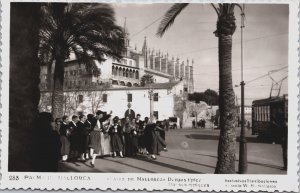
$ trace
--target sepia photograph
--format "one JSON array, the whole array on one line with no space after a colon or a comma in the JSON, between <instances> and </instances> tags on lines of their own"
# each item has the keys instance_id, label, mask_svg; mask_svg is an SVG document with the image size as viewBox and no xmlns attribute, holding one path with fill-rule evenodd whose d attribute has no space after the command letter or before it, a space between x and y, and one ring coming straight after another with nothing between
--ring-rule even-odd
<instances>
[{"instance_id":1,"label":"sepia photograph","mask_svg":"<svg viewBox=\"0 0 300 193\"><path fill-rule=\"evenodd\" d=\"M296 134L297 125L290 126L289 102L291 94L297 95L298 91L290 92L289 66L297 61L290 61L289 39L290 31L290 4L273 3L260 4L246 3L105 3L65 2L10 2L9 41L8 81L1 82L9 88L7 172L78 174L125 173L144 174L250 174L271 176L275 175L284 176L288 174L290 160L288 148L290 131Z\"/></svg>"}]
</instances>

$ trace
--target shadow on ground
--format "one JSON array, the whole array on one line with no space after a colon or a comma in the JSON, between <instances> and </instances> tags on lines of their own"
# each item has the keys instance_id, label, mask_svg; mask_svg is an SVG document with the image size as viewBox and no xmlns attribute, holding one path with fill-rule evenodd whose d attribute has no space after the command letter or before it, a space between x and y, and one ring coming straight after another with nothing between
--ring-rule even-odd
<instances>
[{"instance_id":1,"label":"shadow on ground","mask_svg":"<svg viewBox=\"0 0 300 193\"><path fill-rule=\"evenodd\" d=\"M217 135L213 135L197 134L189 134L184 136L190 139L195 139L199 140L197 139L204 140L219 140L219 136ZM272 140L268 139L259 138L255 136L251 137L246 137L247 142L250 143L264 143L268 144L272 143ZM240 138L241 137L237 137L236 141L239 142Z\"/></svg>"}]
</instances>

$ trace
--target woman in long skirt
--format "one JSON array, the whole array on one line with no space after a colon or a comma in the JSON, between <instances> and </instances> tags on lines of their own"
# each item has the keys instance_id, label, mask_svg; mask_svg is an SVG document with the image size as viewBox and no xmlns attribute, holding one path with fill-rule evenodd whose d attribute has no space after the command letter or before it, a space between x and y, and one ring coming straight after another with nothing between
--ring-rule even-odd
<instances>
[{"instance_id":1,"label":"woman in long skirt","mask_svg":"<svg viewBox=\"0 0 300 193\"><path fill-rule=\"evenodd\" d=\"M70 143L69 138L70 134L70 130L69 126L67 122L68 122L68 116L63 116L62 121L62 123L60 127L59 134L60 132L61 149L62 161L67 161L69 153L70 153Z\"/></svg>"},{"instance_id":2,"label":"woman in long skirt","mask_svg":"<svg viewBox=\"0 0 300 193\"><path fill-rule=\"evenodd\" d=\"M102 121L102 125L103 129L102 127L101 138L101 148L100 155L104 156L106 155L110 155L111 151L110 134L109 136L108 132L110 128L110 119L108 119L103 122Z\"/></svg>"},{"instance_id":3,"label":"woman in long skirt","mask_svg":"<svg viewBox=\"0 0 300 193\"><path fill-rule=\"evenodd\" d=\"M135 156L137 155L138 149L138 126L135 121L137 120L133 119L132 118L130 126L131 130L130 133L131 141L131 145L132 155Z\"/></svg>"},{"instance_id":4,"label":"woman in long skirt","mask_svg":"<svg viewBox=\"0 0 300 193\"><path fill-rule=\"evenodd\" d=\"M94 167L95 160L97 155L100 153L101 147L101 124L100 120L103 116L102 111L98 111L97 110L96 115L92 120L91 125L92 132L91 130L90 137L90 147L91 152L90 152L92 156L91 166Z\"/></svg>"},{"instance_id":5,"label":"woman in long skirt","mask_svg":"<svg viewBox=\"0 0 300 193\"><path fill-rule=\"evenodd\" d=\"M130 131L131 133L130 120L128 116L125 118L125 122L123 127L124 139L124 145L125 151L124 149L125 155L126 156L130 156L132 155L131 138Z\"/></svg>"},{"instance_id":6,"label":"woman in long skirt","mask_svg":"<svg viewBox=\"0 0 300 193\"><path fill-rule=\"evenodd\" d=\"M111 142L111 146L113 154L113 157L116 157L118 151L120 157L123 158L123 146L122 137L123 133L122 128L119 124L119 119L116 115L113 120L113 124L110 128L109 131Z\"/></svg>"}]
</instances>

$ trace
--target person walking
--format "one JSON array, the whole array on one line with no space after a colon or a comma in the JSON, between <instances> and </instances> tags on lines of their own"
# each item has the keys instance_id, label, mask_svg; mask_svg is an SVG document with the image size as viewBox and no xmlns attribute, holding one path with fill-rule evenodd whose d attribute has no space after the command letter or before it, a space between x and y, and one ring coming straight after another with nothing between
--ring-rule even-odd
<instances>
[{"instance_id":1,"label":"person walking","mask_svg":"<svg viewBox=\"0 0 300 193\"><path fill-rule=\"evenodd\" d=\"M103 112L99 110L99 111L96 112L96 116L92 119L91 124L90 142L90 147L91 147L90 151L90 155L92 156L91 166L94 167L95 161L97 154L99 154L101 147L101 128L102 128L101 124L100 119L103 118Z\"/></svg>"},{"instance_id":2,"label":"person walking","mask_svg":"<svg viewBox=\"0 0 300 193\"><path fill-rule=\"evenodd\" d=\"M92 155L90 155L90 134L92 130L91 126L91 122L94 117L94 115L92 114L88 114L87 117L86 121L84 122L85 132L86 130L85 137L86 137L85 142L86 142L85 145L85 158L86 160L92 158Z\"/></svg>"},{"instance_id":3,"label":"person walking","mask_svg":"<svg viewBox=\"0 0 300 193\"><path fill-rule=\"evenodd\" d=\"M117 115L113 120L113 125L110 127L108 132L110 136L112 152L112 156L115 157L117 156L117 153L119 153L119 156L122 158L124 158L123 153L123 144L122 140L123 130L119 123L119 118Z\"/></svg>"}]
</instances>

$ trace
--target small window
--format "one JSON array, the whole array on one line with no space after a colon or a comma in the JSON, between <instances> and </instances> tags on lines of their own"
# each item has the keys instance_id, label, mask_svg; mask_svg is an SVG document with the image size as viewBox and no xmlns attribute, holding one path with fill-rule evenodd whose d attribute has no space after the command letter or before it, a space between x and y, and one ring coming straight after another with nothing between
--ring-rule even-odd
<instances>
[{"instance_id":1,"label":"small window","mask_svg":"<svg viewBox=\"0 0 300 193\"><path fill-rule=\"evenodd\" d=\"M158 93L154 93L154 101L158 101L158 97L159 99Z\"/></svg>"},{"instance_id":2,"label":"small window","mask_svg":"<svg viewBox=\"0 0 300 193\"><path fill-rule=\"evenodd\" d=\"M103 102L106 103L107 101L107 94L103 94Z\"/></svg>"},{"instance_id":3,"label":"small window","mask_svg":"<svg viewBox=\"0 0 300 193\"><path fill-rule=\"evenodd\" d=\"M186 86L184 89L184 92L188 92L188 88Z\"/></svg>"},{"instance_id":4,"label":"small window","mask_svg":"<svg viewBox=\"0 0 300 193\"><path fill-rule=\"evenodd\" d=\"M132 102L132 94L127 94L127 102Z\"/></svg>"},{"instance_id":5,"label":"small window","mask_svg":"<svg viewBox=\"0 0 300 193\"><path fill-rule=\"evenodd\" d=\"M78 95L78 102L81 103L83 102L83 95Z\"/></svg>"}]
</instances>

